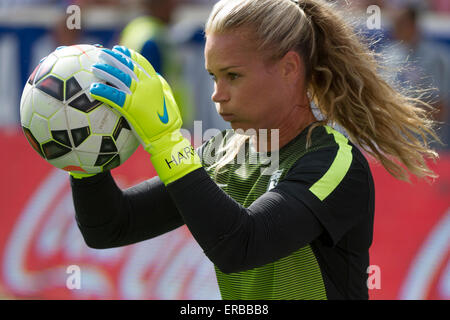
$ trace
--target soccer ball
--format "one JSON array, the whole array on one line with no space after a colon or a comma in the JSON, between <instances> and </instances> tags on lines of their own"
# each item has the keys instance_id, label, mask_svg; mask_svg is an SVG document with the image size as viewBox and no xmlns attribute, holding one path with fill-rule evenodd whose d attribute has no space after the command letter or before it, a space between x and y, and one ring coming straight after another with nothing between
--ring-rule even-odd
<instances>
[{"instance_id":1,"label":"soccer ball","mask_svg":"<svg viewBox=\"0 0 450 320\"><path fill-rule=\"evenodd\" d=\"M29 143L44 159L57 168L72 172L93 174L103 172L117 167L126 161L140 145L125 118L112 108L92 98L89 93L90 85L94 82L105 82L94 76L89 67L97 61L101 48L91 45L74 45L58 48L42 60L29 77L22 94L20 106L20 115L23 131Z\"/></svg>"}]
</instances>

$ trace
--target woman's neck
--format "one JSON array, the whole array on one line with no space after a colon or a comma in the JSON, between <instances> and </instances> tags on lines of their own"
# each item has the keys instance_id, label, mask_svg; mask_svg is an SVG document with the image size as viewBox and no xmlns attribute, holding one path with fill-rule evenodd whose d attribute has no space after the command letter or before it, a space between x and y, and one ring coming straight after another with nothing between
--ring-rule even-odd
<instances>
[{"instance_id":1,"label":"woman's neck","mask_svg":"<svg viewBox=\"0 0 450 320\"><path fill-rule=\"evenodd\" d=\"M285 120L278 127L267 130L267 134L258 132L251 139L253 145L258 152L262 152L275 151L280 149L287 144L302 132L307 127L313 122L317 121L309 105L307 106L299 106L295 107Z\"/></svg>"}]
</instances>

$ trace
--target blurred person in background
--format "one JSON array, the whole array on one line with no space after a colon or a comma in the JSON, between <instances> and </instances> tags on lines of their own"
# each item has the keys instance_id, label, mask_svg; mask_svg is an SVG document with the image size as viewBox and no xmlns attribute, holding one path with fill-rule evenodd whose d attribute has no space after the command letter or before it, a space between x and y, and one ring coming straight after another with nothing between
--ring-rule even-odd
<instances>
[{"instance_id":1,"label":"blurred person in background","mask_svg":"<svg viewBox=\"0 0 450 320\"><path fill-rule=\"evenodd\" d=\"M138 52L150 61L156 72L164 76L171 83L175 98L178 104L183 107L180 109L184 123L191 123L195 117L195 111L193 106L192 95L182 77L183 69L175 46L170 37L170 27L175 12L181 3L181 0L142 0L142 6L144 11L143 15L136 18L126 25L120 36L119 43Z\"/></svg>"},{"instance_id":2,"label":"blurred person in background","mask_svg":"<svg viewBox=\"0 0 450 320\"><path fill-rule=\"evenodd\" d=\"M438 132L445 145L444 148L449 149L450 135L449 124L450 120L449 116L450 100L449 94L450 90L450 52L445 48L429 40L423 35L419 22L419 15L421 11L416 6L410 6L399 9L393 16L392 27L392 39L395 43L394 47L389 48L392 61L388 62L403 67L397 76L399 81L404 84L408 85L408 89L419 90L428 90L434 88L427 93L430 104L435 108L434 119L442 123Z\"/></svg>"},{"instance_id":3,"label":"blurred person in background","mask_svg":"<svg viewBox=\"0 0 450 320\"><path fill-rule=\"evenodd\" d=\"M428 0L428 1L430 5L431 9L438 13L450 13L450 1L448 0Z\"/></svg>"},{"instance_id":4,"label":"blurred person in background","mask_svg":"<svg viewBox=\"0 0 450 320\"><path fill-rule=\"evenodd\" d=\"M0 0L0 9L15 7L35 6L40 5L57 5L61 4L62 0Z\"/></svg>"},{"instance_id":5,"label":"blurred person in background","mask_svg":"<svg viewBox=\"0 0 450 320\"><path fill-rule=\"evenodd\" d=\"M216 110L215 104L211 99L214 89L214 82L209 74L204 68L205 64L204 49L205 45L204 24L206 17L201 14L193 16L180 14L181 18L175 23L171 31L173 40L180 49L178 52L183 63L183 73L184 79L192 93L195 104L195 120L202 124L200 128L203 133L202 139L206 140L213 135L220 131L230 128L229 123L225 122ZM187 11L197 10L206 14L205 10L216 1L207 0L184 0L185 8L192 7ZM200 142L197 138L195 142Z\"/></svg>"}]
</instances>

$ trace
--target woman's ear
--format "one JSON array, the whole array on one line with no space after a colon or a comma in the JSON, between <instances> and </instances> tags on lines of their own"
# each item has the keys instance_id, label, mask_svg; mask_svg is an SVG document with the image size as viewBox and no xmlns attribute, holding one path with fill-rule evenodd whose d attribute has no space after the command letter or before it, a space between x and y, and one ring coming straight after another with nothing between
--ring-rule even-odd
<instances>
[{"instance_id":1,"label":"woman's ear","mask_svg":"<svg viewBox=\"0 0 450 320\"><path fill-rule=\"evenodd\" d=\"M304 68L303 61L299 54L292 50L287 52L280 62L281 69L282 75L286 80L290 81L294 81L304 74Z\"/></svg>"}]
</instances>

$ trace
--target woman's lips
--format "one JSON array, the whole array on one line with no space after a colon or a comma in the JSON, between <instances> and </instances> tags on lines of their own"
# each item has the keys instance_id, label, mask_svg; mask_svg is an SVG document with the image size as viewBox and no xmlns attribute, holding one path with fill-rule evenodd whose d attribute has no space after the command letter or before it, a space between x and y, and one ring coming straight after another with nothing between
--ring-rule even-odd
<instances>
[{"instance_id":1,"label":"woman's lips","mask_svg":"<svg viewBox=\"0 0 450 320\"><path fill-rule=\"evenodd\" d=\"M234 116L233 114L227 113L220 113L220 114L225 121L229 121L233 120Z\"/></svg>"}]
</instances>

